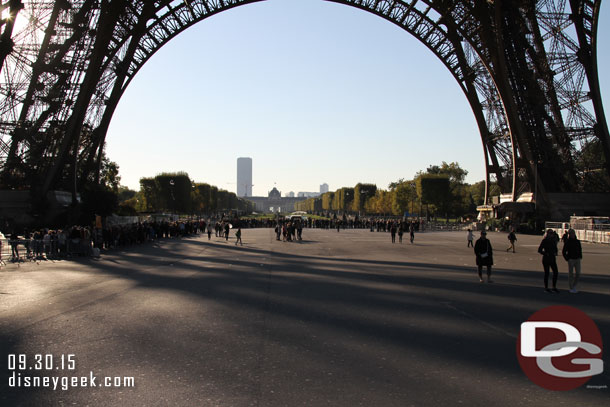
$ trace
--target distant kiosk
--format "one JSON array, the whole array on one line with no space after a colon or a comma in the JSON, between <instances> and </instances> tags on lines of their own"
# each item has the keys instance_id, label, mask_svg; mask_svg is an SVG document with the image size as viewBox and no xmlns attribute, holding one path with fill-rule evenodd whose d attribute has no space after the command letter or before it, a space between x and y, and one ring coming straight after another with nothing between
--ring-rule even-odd
<instances>
[{"instance_id":1,"label":"distant kiosk","mask_svg":"<svg viewBox=\"0 0 610 407\"><path fill-rule=\"evenodd\" d=\"M303 221L307 219L307 213L303 211L294 211L296 212L292 212L288 217L291 221L298 220Z\"/></svg>"}]
</instances>

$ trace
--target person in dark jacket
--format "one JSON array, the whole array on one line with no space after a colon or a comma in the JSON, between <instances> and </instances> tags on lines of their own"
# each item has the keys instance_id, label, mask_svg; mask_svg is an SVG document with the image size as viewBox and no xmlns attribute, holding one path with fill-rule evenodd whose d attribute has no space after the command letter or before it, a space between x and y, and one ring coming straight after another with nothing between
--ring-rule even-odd
<instances>
[{"instance_id":1,"label":"person in dark jacket","mask_svg":"<svg viewBox=\"0 0 610 407\"><path fill-rule=\"evenodd\" d=\"M506 250L507 252L511 250L512 248L512 252L515 253L515 242L517 239L514 229L511 229L511 230L508 236L508 239L510 243L510 245Z\"/></svg>"},{"instance_id":2,"label":"person in dark jacket","mask_svg":"<svg viewBox=\"0 0 610 407\"><path fill-rule=\"evenodd\" d=\"M412 222L411 223L409 227L410 239L410 243L413 244L414 240L415 224L416 223Z\"/></svg>"},{"instance_id":3,"label":"person in dark jacket","mask_svg":"<svg viewBox=\"0 0 610 407\"><path fill-rule=\"evenodd\" d=\"M576 289L581 270L582 249L581 244L573 229L568 229L568 238L564 241L564 245L562 250L562 254L564 258L568 263L569 281L570 293L578 293L577 289Z\"/></svg>"},{"instance_id":4,"label":"person in dark jacket","mask_svg":"<svg viewBox=\"0 0 610 407\"><path fill-rule=\"evenodd\" d=\"M487 271L487 282L492 284L491 276L493 261L493 254L492 247L490 241L486 237L486 232L481 230L481 236L475 243L474 247L474 251L476 258L476 262L478 269L478 273L480 282L483 283L482 272L482 267L486 265Z\"/></svg>"},{"instance_id":5,"label":"person in dark jacket","mask_svg":"<svg viewBox=\"0 0 610 407\"><path fill-rule=\"evenodd\" d=\"M556 258L558 251L557 247L558 237L552 229L548 229L545 236L539 246L538 252L543 255L542 261L544 272L544 284L546 292L554 292L558 293L559 291L556 287L558 276L558 270L556 262ZM553 272L553 279L552 281L553 287L552 291L548 287L548 280L551 269Z\"/></svg>"},{"instance_id":6,"label":"person in dark jacket","mask_svg":"<svg viewBox=\"0 0 610 407\"><path fill-rule=\"evenodd\" d=\"M12 251L12 256L11 260L14 261L19 261L20 258L18 246L19 244L19 238L18 234L13 231L7 237L7 239L11 247Z\"/></svg>"},{"instance_id":7,"label":"person in dark jacket","mask_svg":"<svg viewBox=\"0 0 610 407\"><path fill-rule=\"evenodd\" d=\"M238 227L238 229L235 233L236 240L235 244L236 246L239 242L240 245L243 245L241 237L242 233L241 231L241 227Z\"/></svg>"}]
</instances>

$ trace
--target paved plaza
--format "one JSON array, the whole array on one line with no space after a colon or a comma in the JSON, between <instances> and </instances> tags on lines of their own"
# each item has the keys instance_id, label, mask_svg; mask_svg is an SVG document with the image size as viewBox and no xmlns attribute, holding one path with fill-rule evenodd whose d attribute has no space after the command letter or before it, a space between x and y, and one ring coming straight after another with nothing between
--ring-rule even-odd
<instances>
[{"instance_id":1,"label":"paved plaza","mask_svg":"<svg viewBox=\"0 0 610 407\"><path fill-rule=\"evenodd\" d=\"M605 353L605 372L574 391L548 392L529 381L517 363L516 342L520 324L538 310L551 305L571 305L585 312L596 322L607 345L610 338L610 246L583 243L583 273L579 294L567 293L567 263L559 257L559 294L544 293L541 259L536 249L542 237L518 235L517 253L507 253L508 241L505 233L488 233L494 249L494 283L478 283L472 249L466 247L466 232L417 232L414 243L391 243L389 234L357 230L304 230L303 242L277 242L271 228L243 230L244 246L235 246L235 240L204 236L162 241L103 254L101 258L5 265L0 271L0 340L4 362L0 400L2 406L431 406L602 406L610 400L610 360ZM24 382L26 376L75 376L96 377L95 387L41 388L10 386L11 376ZM134 386L102 387L105 377L116 380L133 377ZM10 369L10 355L23 355L25 370Z\"/></svg>"}]
</instances>

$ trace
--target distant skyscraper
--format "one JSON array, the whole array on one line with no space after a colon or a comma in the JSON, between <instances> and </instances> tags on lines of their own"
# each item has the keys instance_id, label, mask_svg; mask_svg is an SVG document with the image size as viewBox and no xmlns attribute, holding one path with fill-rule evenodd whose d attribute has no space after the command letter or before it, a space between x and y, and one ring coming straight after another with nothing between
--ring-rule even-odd
<instances>
[{"instance_id":1,"label":"distant skyscraper","mask_svg":"<svg viewBox=\"0 0 610 407\"><path fill-rule=\"evenodd\" d=\"M237 159L237 184L236 193L238 197L252 197L252 159L248 157L241 157Z\"/></svg>"},{"instance_id":2,"label":"distant skyscraper","mask_svg":"<svg viewBox=\"0 0 610 407\"><path fill-rule=\"evenodd\" d=\"M327 183L325 183L320 185L320 194L322 194L328 192L329 192L329 187Z\"/></svg>"},{"instance_id":3,"label":"distant skyscraper","mask_svg":"<svg viewBox=\"0 0 610 407\"><path fill-rule=\"evenodd\" d=\"M295 198L293 197L295 197L295 193L292 191L290 192L288 192L287 197Z\"/></svg>"}]
</instances>

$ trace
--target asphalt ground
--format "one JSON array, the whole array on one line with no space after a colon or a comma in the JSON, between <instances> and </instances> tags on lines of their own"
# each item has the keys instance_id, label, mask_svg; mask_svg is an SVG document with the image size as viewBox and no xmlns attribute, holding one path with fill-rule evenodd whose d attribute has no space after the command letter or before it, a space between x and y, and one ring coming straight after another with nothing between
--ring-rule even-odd
<instances>
[{"instance_id":1,"label":"asphalt ground","mask_svg":"<svg viewBox=\"0 0 610 407\"><path fill-rule=\"evenodd\" d=\"M576 390L556 392L540 388L526 377L517 362L516 343L520 325L534 312L551 305L572 305L593 318L607 344L610 337L610 246L583 243L583 271L578 294L567 293L567 263L558 258L560 294L544 293L541 259L536 250L542 237L519 235L515 253L507 253L507 234L489 233L494 250L493 284L479 283L472 249L466 247L466 232L417 232L414 243L391 244L389 234L357 230L305 230L303 242L278 242L270 228L243 231L244 246L235 246L235 241L201 236L155 242L121 251L105 252L101 258L9 264L0 269L0 344L3 356L0 406L406 406L600 406L609 404L610 366L604 352L605 371ZM64 376L96 376L95 387L60 388ZM58 389L24 387L25 376L57 377ZM133 377L135 387L102 387L105 377ZM21 380L21 386L11 386L11 377ZM11 355L15 355L17 368L11 369ZM20 358L25 358L24 370L18 370Z\"/></svg>"}]
</instances>

